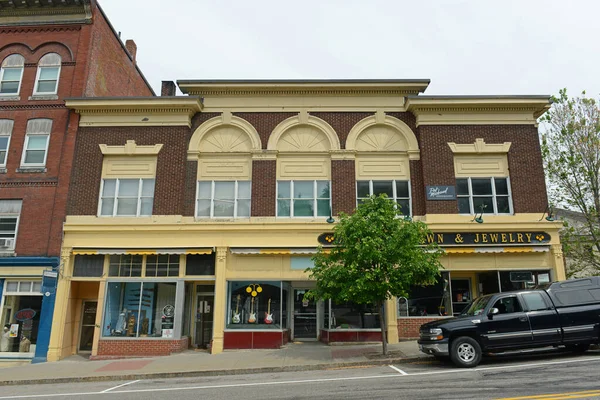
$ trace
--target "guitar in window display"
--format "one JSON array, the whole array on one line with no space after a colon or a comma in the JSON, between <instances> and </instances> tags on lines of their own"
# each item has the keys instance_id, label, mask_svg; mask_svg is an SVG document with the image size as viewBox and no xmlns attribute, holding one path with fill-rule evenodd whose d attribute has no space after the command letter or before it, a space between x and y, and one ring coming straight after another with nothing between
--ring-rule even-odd
<instances>
[{"instance_id":1,"label":"guitar in window display","mask_svg":"<svg viewBox=\"0 0 600 400\"><path fill-rule=\"evenodd\" d=\"M248 323L255 323L256 321L256 314L253 307L254 305L254 297L252 297L251 302L250 311L250 315L248 319Z\"/></svg>"},{"instance_id":2,"label":"guitar in window display","mask_svg":"<svg viewBox=\"0 0 600 400\"><path fill-rule=\"evenodd\" d=\"M272 324L273 322L273 313L271 313L270 308L271 303L271 299L269 297L268 304L268 310L265 315L265 321L264 319L265 324Z\"/></svg>"},{"instance_id":3,"label":"guitar in window display","mask_svg":"<svg viewBox=\"0 0 600 400\"><path fill-rule=\"evenodd\" d=\"M232 317L232 323L235 324L239 324L241 320L240 315L239 308L240 296L238 293L237 298L236 308L235 312Z\"/></svg>"}]
</instances>

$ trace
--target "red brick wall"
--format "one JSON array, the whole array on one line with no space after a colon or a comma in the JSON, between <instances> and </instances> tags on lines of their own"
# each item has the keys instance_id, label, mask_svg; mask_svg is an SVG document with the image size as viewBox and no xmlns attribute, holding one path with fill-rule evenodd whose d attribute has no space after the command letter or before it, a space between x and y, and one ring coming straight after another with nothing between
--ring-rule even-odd
<instances>
[{"instance_id":1,"label":"red brick wall","mask_svg":"<svg viewBox=\"0 0 600 400\"><path fill-rule=\"evenodd\" d=\"M252 165L252 189L251 216L276 216L276 160L253 160Z\"/></svg>"},{"instance_id":2,"label":"red brick wall","mask_svg":"<svg viewBox=\"0 0 600 400\"><path fill-rule=\"evenodd\" d=\"M153 96L152 91L142 77L131 58L107 23L100 11L96 8L94 12L94 20L91 45L91 56L85 90L85 97L110 96Z\"/></svg>"},{"instance_id":3,"label":"red brick wall","mask_svg":"<svg viewBox=\"0 0 600 400\"><path fill-rule=\"evenodd\" d=\"M148 339L146 340L141 338L137 339L123 340L99 340L98 345L98 351L95 359L99 359L105 356L164 356L183 351L189 347L189 337L183 337L178 340L156 339Z\"/></svg>"},{"instance_id":4,"label":"red brick wall","mask_svg":"<svg viewBox=\"0 0 600 400\"><path fill-rule=\"evenodd\" d=\"M415 339L419 337L419 332L420 328L423 324L441 319L442 317L408 317L406 318L400 318L397 320L398 326L398 334L400 339Z\"/></svg>"},{"instance_id":5,"label":"red brick wall","mask_svg":"<svg viewBox=\"0 0 600 400\"><path fill-rule=\"evenodd\" d=\"M332 202L332 210L334 215L338 215L340 212L344 212L348 214L352 213L356 206L356 188L355 165L355 160L331 160L332 178L332 186L331 190Z\"/></svg>"},{"instance_id":6,"label":"red brick wall","mask_svg":"<svg viewBox=\"0 0 600 400\"><path fill-rule=\"evenodd\" d=\"M538 132L536 127L529 125L511 125L507 126L491 125L479 125L477 126L423 126L419 128L421 136L421 159L423 170L424 185L454 185L456 181L453 165L453 154L447 143L452 142L468 144L474 143L476 138L484 138L485 142L490 144L497 143L512 142L508 157L513 203L515 213L543 212L547 204L547 198ZM427 213L443 214L448 213L458 213L457 201L426 201L426 209Z\"/></svg>"}]
</instances>

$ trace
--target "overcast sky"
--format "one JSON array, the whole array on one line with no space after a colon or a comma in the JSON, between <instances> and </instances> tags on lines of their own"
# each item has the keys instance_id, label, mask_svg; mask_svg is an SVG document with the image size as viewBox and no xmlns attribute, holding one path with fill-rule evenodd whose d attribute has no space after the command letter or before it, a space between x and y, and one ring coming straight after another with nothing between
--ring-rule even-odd
<instances>
[{"instance_id":1,"label":"overcast sky","mask_svg":"<svg viewBox=\"0 0 600 400\"><path fill-rule=\"evenodd\" d=\"M138 47L138 64L159 95L161 80L194 79L398 79L427 78L432 80L426 94L557 94L560 88L567 87L571 96L586 90L589 95L598 98L600 93L600 30L598 26L600 2L592 0L514 0L495 1L479 0L298 0L294 1L182 0L99 0L116 30L122 32L122 39L134 39Z\"/></svg>"}]
</instances>

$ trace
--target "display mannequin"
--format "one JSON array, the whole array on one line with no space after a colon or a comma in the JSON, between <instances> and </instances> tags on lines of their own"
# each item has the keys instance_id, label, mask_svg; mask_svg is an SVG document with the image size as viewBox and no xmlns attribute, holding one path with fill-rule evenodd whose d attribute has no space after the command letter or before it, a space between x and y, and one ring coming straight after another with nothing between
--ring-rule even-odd
<instances>
[{"instance_id":1,"label":"display mannequin","mask_svg":"<svg viewBox=\"0 0 600 400\"><path fill-rule=\"evenodd\" d=\"M127 316L127 309L125 308L121 314L120 312L115 328L115 332L120 334L123 335L127 328L126 314Z\"/></svg>"},{"instance_id":2,"label":"display mannequin","mask_svg":"<svg viewBox=\"0 0 600 400\"><path fill-rule=\"evenodd\" d=\"M10 351L10 325L5 325L3 329L3 332L1 337L0 338L0 352L6 352Z\"/></svg>"}]
</instances>

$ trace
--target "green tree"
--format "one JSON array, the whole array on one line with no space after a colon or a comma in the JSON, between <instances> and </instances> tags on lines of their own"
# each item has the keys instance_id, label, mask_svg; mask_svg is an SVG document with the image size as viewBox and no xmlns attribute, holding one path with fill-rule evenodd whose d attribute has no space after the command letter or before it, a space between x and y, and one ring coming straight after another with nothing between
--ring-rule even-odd
<instances>
[{"instance_id":1,"label":"green tree","mask_svg":"<svg viewBox=\"0 0 600 400\"><path fill-rule=\"evenodd\" d=\"M442 252L436 244L427 244L426 235L430 232L426 224L402 217L398 206L384 195L371 197L360 204L352 215L341 214L339 221L334 228L334 246L329 249L319 248L317 254L313 257L314 267L307 270L316 282L316 288L309 292L309 297L316 299L331 299L336 302L346 302L351 301L358 304L374 304L378 307L383 347L383 354L387 356L387 341L384 321L383 308L385 301L393 297L408 297L411 285L427 285L435 283L442 267L439 261Z\"/></svg>"},{"instance_id":2,"label":"green tree","mask_svg":"<svg viewBox=\"0 0 600 400\"><path fill-rule=\"evenodd\" d=\"M566 89L561 89L558 97L553 97L553 106L540 120L544 123L542 134L542 151L549 188L551 202L581 214L579 221L565 222L565 227L561 232L564 253L568 260L568 276L584 270L588 275L600 272L600 113L595 99L586 97L585 92L579 97L569 98Z\"/></svg>"}]
</instances>

